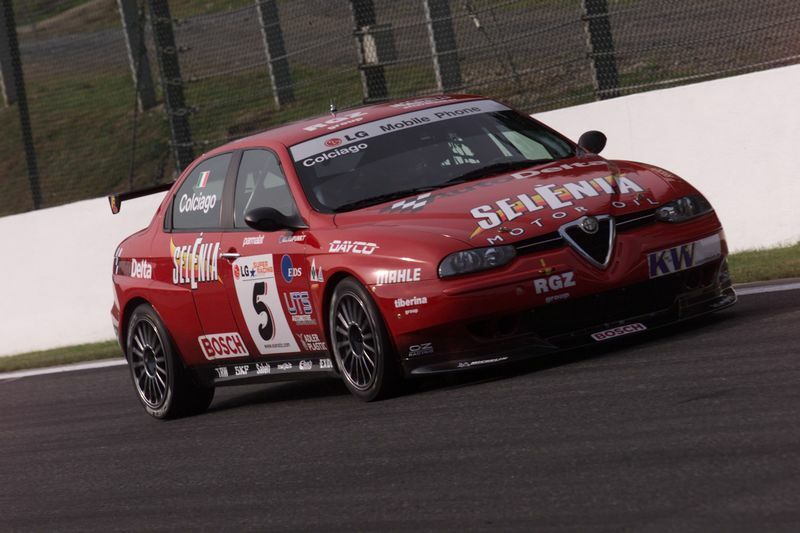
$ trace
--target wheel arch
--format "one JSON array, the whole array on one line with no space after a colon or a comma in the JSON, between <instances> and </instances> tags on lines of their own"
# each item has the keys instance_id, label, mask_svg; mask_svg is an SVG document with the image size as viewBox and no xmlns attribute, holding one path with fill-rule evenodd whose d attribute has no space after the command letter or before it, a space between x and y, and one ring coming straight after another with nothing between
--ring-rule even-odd
<instances>
[{"instance_id":1,"label":"wheel arch","mask_svg":"<svg viewBox=\"0 0 800 533\"><path fill-rule=\"evenodd\" d=\"M134 296L127 301L122 312L122 319L120 323L120 343L124 356L128 361L127 344L127 338L130 318L134 310L142 304L148 305L157 316L168 336L167 341L171 344L172 348L177 355L182 365L186 368L186 364L178 346L175 342L161 314L152 302L141 296Z\"/></svg>"},{"instance_id":2,"label":"wheel arch","mask_svg":"<svg viewBox=\"0 0 800 533\"><path fill-rule=\"evenodd\" d=\"M338 284L345 279L352 278L362 285L373 300L379 317L388 335L388 339L398 363L402 365L402 361L395 340L387 323L387 320L379 305L374 300L373 294L369 287L359 276L352 272L347 270L340 270L330 275L326 283L323 295L323 320L324 332L329 350L335 365L336 363L333 353L332 337L329 328L329 321L328 319L333 295Z\"/></svg>"}]
</instances>

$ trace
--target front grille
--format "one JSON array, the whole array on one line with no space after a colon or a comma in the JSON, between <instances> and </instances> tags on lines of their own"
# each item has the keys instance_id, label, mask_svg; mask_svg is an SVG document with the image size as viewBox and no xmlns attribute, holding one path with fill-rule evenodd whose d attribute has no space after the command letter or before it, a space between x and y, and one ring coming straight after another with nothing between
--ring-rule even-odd
<instances>
[{"instance_id":1,"label":"front grille","mask_svg":"<svg viewBox=\"0 0 800 533\"><path fill-rule=\"evenodd\" d=\"M519 241L514 245L518 254L521 255L539 252L563 246L564 242L562 236L557 232L552 232L535 238Z\"/></svg>"},{"instance_id":2,"label":"front grille","mask_svg":"<svg viewBox=\"0 0 800 533\"><path fill-rule=\"evenodd\" d=\"M613 241L614 223L612 218L608 217L601 219L597 219L598 228L596 232L592 234L585 232L579 225L565 226L562 227L563 234L567 239L570 245L577 251L592 259L599 266L605 266L610 255L610 250L613 245Z\"/></svg>"},{"instance_id":3,"label":"front grille","mask_svg":"<svg viewBox=\"0 0 800 533\"><path fill-rule=\"evenodd\" d=\"M634 213L623 215L616 218L615 223L617 233L633 230L656 222L655 209L645 211L641 211Z\"/></svg>"},{"instance_id":4,"label":"front grille","mask_svg":"<svg viewBox=\"0 0 800 533\"><path fill-rule=\"evenodd\" d=\"M553 232L517 242L514 245L518 255L523 255L536 253L560 247L566 244L563 237L557 232ZM622 215L615 218L615 232L619 233L629 231L651 224L655 222L655 209Z\"/></svg>"}]
</instances>

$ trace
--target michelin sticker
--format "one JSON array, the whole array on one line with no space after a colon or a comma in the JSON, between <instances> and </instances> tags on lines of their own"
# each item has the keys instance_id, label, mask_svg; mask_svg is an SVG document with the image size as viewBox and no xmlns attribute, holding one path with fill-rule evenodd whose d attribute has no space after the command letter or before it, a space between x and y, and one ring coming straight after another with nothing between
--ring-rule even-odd
<instances>
[{"instance_id":1,"label":"michelin sticker","mask_svg":"<svg viewBox=\"0 0 800 533\"><path fill-rule=\"evenodd\" d=\"M281 353L299 352L299 348L282 309L277 286L275 268L272 255L265 254L238 258L233 264L234 283L239 304L252 340L262 355Z\"/></svg>"}]
</instances>

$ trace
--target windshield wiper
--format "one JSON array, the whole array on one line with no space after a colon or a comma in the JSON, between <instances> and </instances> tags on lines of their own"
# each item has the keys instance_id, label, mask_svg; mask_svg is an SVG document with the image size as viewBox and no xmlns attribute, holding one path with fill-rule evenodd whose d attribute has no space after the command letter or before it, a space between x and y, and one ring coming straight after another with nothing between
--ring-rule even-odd
<instances>
[{"instance_id":1,"label":"windshield wiper","mask_svg":"<svg viewBox=\"0 0 800 533\"><path fill-rule=\"evenodd\" d=\"M435 186L426 186L388 193L343 204L335 208L334 212L340 212L351 211L357 209L390 201L391 200L431 191L441 188L442 184Z\"/></svg>"},{"instance_id":2,"label":"windshield wiper","mask_svg":"<svg viewBox=\"0 0 800 533\"><path fill-rule=\"evenodd\" d=\"M489 176L495 174L521 169L536 165L552 162L557 159L549 159L525 160L521 160L506 162L502 162L489 165L476 169L470 171L446 181L441 186L445 186L469 181Z\"/></svg>"}]
</instances>

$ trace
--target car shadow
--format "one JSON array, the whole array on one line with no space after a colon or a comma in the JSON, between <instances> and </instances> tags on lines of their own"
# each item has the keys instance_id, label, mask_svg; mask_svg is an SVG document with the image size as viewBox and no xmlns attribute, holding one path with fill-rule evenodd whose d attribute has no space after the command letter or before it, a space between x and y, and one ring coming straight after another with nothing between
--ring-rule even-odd
<instances>
[{"instance_id":1,"label":"car shadow","mask_svg":"<svg viewBox=\"0 0 800 533\"><path fill-rule=\"evenodd\" d=\"M298 401L328 397L345 396L350 393L340 379L336 378L302 379L301 380L259 384L246 386L249 390L240 394L228 396L220 400L215 399L208 412L223 411L249 405L265 404ZM240 387L225 387L225 389L233 390Z\"/></svg>"},{"instance_id":2,"label":"car shadow","mask_svg":"<svg viewBox=\"0 0 800 533\"><path fill-rule=\"evenodd\" d=\"M517 377L602 357L624 356L627 348L639 348L655 344L667 338L680 338L717 328L737 327L741 315L735 307L727 311L695 318L691 320L596 345L591 345L562 352L558 352L511 363L456 372L416 377L405 380L398 392L390 399L478 385ZM347 388L338 378L321 378L244 386L249 389L241 394L229 395L222 399L215 399L208 412L219 412L250 405L280 403L349 395Z\"/></svg>"}]
</instances>

